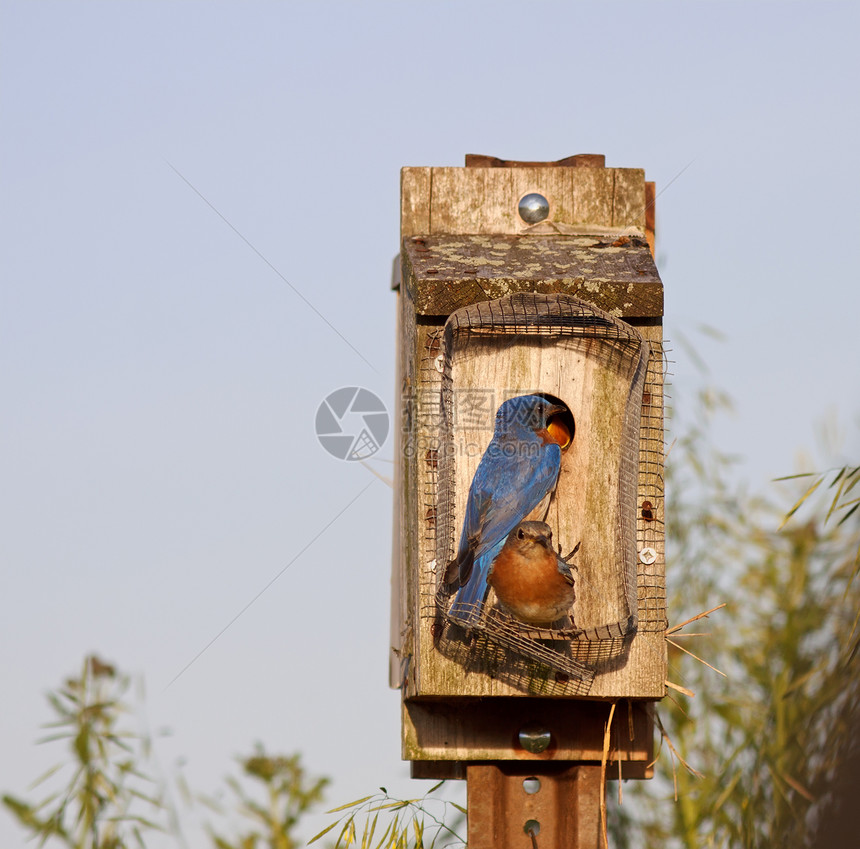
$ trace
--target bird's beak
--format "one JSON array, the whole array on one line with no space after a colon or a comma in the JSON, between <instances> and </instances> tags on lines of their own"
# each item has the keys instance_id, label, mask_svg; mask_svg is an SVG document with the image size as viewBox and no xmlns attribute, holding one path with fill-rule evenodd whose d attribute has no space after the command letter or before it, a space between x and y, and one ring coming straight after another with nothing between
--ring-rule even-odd
<instances>
[{"instance_id":1,"label":"bird's beak","mask_svg":"<svg viewBox=\"0 0 860 849\"><path fill-rule=\"evenodd\" d=\"M552 416L561 413L566 412L567 408L564 405L550 404L547 408L545 413L547 420Z\"/></svg>"}]
</instances>

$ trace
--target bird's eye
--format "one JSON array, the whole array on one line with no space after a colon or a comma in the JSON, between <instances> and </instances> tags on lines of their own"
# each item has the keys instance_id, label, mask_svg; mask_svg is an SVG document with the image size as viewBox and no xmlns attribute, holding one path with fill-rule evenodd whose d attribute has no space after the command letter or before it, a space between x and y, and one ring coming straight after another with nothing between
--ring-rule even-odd
<instances>
[{"instance_id":1,"label":"bird's eye","mask_svg":"<svg viewBox=\"0 0 860 849\"><path fill-rule=\"evenodd\" d=\"M519 528L517 532L517 538L521 540L525 538L525 534L522 528Z\"/></svg>"}]
</instances>

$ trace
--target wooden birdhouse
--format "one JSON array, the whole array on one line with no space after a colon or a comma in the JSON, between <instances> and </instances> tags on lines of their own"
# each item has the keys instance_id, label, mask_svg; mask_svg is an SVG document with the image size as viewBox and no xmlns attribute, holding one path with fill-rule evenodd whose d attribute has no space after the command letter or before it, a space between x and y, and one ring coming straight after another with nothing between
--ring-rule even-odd
<instances>
[{"instance_id":1,"label":"wooden birdhouse","mask_svg":"<svg viewBox=\"0 0 860 849\"><path fill-rule=\"evenodd\" d=\"M403 753L417 777L465 777L466 763L547 760L568 764L600 761L607 704L624 702L624 733L613 742L613 760L624 764L624 777L644 776L652 756L651 704L665 695L665 583L664 578L662 285L652 258L654 187L639 169L604 168L603 157L585 154L555 163L509 163L487 157L467 157L466 168L403 168L401 188L401 252L394 277L399 296L398 424L393 585L391 680L403 694ZM534 621L506 603L492 581L495 559L519 520L543 521L558 571L571 587L567 607L551 621ZM534 425L536 451L546 445L553 477L537 505L527 485L505 502L505 536L493 525L493 498L475 495L484 455L509 444L497 436L506 402L523 397L547 419ZM474 554L492 577L476 591L465 595L458 583L459 562ZM534 744L528 729L540 728L544 744ZM494 479L507 480L503 459Z\"/></svg>"}]
</instances>

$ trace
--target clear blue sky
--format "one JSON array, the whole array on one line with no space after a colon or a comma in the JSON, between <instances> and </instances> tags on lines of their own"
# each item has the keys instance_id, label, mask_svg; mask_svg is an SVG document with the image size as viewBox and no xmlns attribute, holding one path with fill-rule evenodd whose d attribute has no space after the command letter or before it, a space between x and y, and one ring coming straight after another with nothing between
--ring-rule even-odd
<instances>
[{"instance_id":1,"label":"clear blue sky","mask_svg":"<svg viewBox=\"0 0 860 849\"><path fill-rule=\"evenodd\" d=\"M43 695L93 650L146 680L148 723L174 731L157 749L165 772L183 755L191 782L206 792L257 739L280 751L302 750L310 770L336 776L331 804L386 786L412 794L399 758L399 698L386 684L392 491L360 466L336 461L317 444L312 427L320 399L341 385L363 385L393 403L395 297L389 290L390 263L398 245L399 168L404 165L460 165L467 151L523 159L555 159L578 152L604 153L610 166L643 167L658 187L658 256L666 290L666 335L695 340L716 382L734 395L739 412L716 429L721 448L745 457L741 472L756 489L795 469L796 450L815 445L817 423L830 416L845 433L844 456L859 456L860 284L858 277L858 6L845 3L522 3L54 2L6 0L0 8L0 139L3 589L0 593L0 790L21 792L55 756L31 745L48 714ZM174 684L166 684L369 483L367 489ZM677 344L674 398L682 407L695 368ZM275 272L176 174L177 170L264 256ZM20 832L0 814L0 844L20 845ZM366 359L361 358L297 296L295 286ZM719 345L698 333L704 323L725 334Z\"/></svg>"}]
</instances>

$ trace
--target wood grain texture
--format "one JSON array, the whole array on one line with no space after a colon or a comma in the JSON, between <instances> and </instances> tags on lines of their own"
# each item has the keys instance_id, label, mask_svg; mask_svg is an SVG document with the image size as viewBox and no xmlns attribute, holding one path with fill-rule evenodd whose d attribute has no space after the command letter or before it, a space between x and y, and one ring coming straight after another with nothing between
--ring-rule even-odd
<instances>
[{"instance_id":1,"label":"wood grain texture","mask_svg":"<svg viewBox=\"0 0 860 849\"><path fill-rule=\"evenodd\" d=\"M645 181L645 188L646 192L645 199L645 230L646 236L652 255L655 255L656 239L656 183Z\"/></svg>"},{"instance_id":2,"label":"wood grain texture","mask_svg":"<svg viewBox=\"0 0 860 849\"><path fill-rule=\"evenodd\" d=\"M431 699L408 700L403 707L404 737L402 758L410 760L522 760L536 764L563 761L601 761L603 750L605 726L609 713L609 705L601 702L577 702L575 714L568 700L538 698L522 699L502 697L490 700L466 698L453 703L449 700ZM653 727L650 707L642 703L622 701L616 708L610 752L612 761L648 763L653 759ZM523 749L518 742L518 731L530 724L536 724L551 732L551 744L545 752L534 754Z\"/></svg>"},{"instance_id":3,"label":"wood grain texture","mask_svg":"<svg viewBox=\"0 0 860 849\"><path fill-rule=\"evenodd\" d=\"M432 168L431 173L431 193L430 202L431 216L429 234L442 233L473 233L477 234L499 232L516 233L526 228L517 212L517 199L513 199L512 169L498 168Z\"/></svg>"},{"instance_id":4,"label":"wood grain texture","mask_svg":"<svg viewBox=\"0 0 860 849\"><path fill-rule=\"evenodd\" d=\"M608 228L632 228L645 234L645 197L644 174L643 170L593 167L525 167L456 167L404 168L401 173L401 236L445 234L506 234L511 235L564 232L566 227L593 228L595 233ZM522 195L536 191L546 197L550 205L549 219L537 225L529 225L520 218L517 207Z\"/></svg>"},{"instance_id":5,"label":"wood grain texture","mask_svg":"<svg viewBox=\"0 0 860 849\"><path fill-rule=\"evenodd\" d=\"M401 170L401 239L405 236L430 232L431 167L406 167Z\"/></svg>"},{"instance_id":6,"label":"wood grain texture","mask_svg":"<svg viewBox=\"0 0 860 849\"><path fill-rule=\"evenodd\" d=\"M416 482L418 462L413 446L420 433L413 419L414 401L418 393L417 325L415 311L407 290L403 288L398 297L400 307L399 322L399 391L395 423L398 433L397 476L394 481L401 514L395 518L397 541L394 570L398 574L393 583L397 594L396 607L398 619L392 626L392 632L396 635L392 646L391 677L404 692L415 688L416 630L419 626L418 605L419 586L417 578L425 568L419 544L419 512L421 508Z\"/></svg>"},{"instance_id":7,"label":"wood grain texture","mask_svg":"<svg viewBox=\"0 0 860 849\"><path fill-rule=\"evenodd\" d=\"M636 227L644 232L646 226L645 213L646 202L644 173L642 169L620 169L614 169L615 175L613 198L612 225L616 227Z\"/></svg>"},{"instance_id":8,"label":"wood grain texture","mask_svg":"<svg viewBox=\"0 0 860 849\"><path fill-rule=\"evenodd\" d=\"M663 286L645 238L622 236L565 236L517 237L501 235L485 236L417 236L403 240L402 254L405 259L403 274L417 312L422 315L448 316L457 309L477 302L491 300L520 292L559 293L570 294L588 301L613 316L626 318L657 317L663 313Z\"/></svg>"},{"instance_id":9,"label":"wood grain texture","mask_svg":"<svg viewBox=\"0 0 860 849\"><path fill-rule=\"evenodd\" d=\"M583 169L577 172L576 177L572 182L573 206L574 215L570 223L576 225L612 226L612 216L615 175L615 169Z\"/></svg>"},{"instance_id":10,"label":"wood grain texture","mask_svg":"<svg viewBox=\"0 0 860 849\"><path fill-rule=\"evenodd\" d=\"M402 624L407 620L407 613L404 601L404 578L400 565L404 555L401 537L402 489L398 484L403 480L402 449L400 436L402 429L402 418L398 404L395 409L393 418L394 462L393 477L395 484L392 502L393 511L392 534L392 555L390 613L389 687L398 688L401 682L401 660L403 645ZM395 386L400 387L402 380L403 357L399 350L395 365ZM398 346L402 337L401 328L401 297L398 292L398 305L396 322Z\"/></svg>"}]
</instances>

